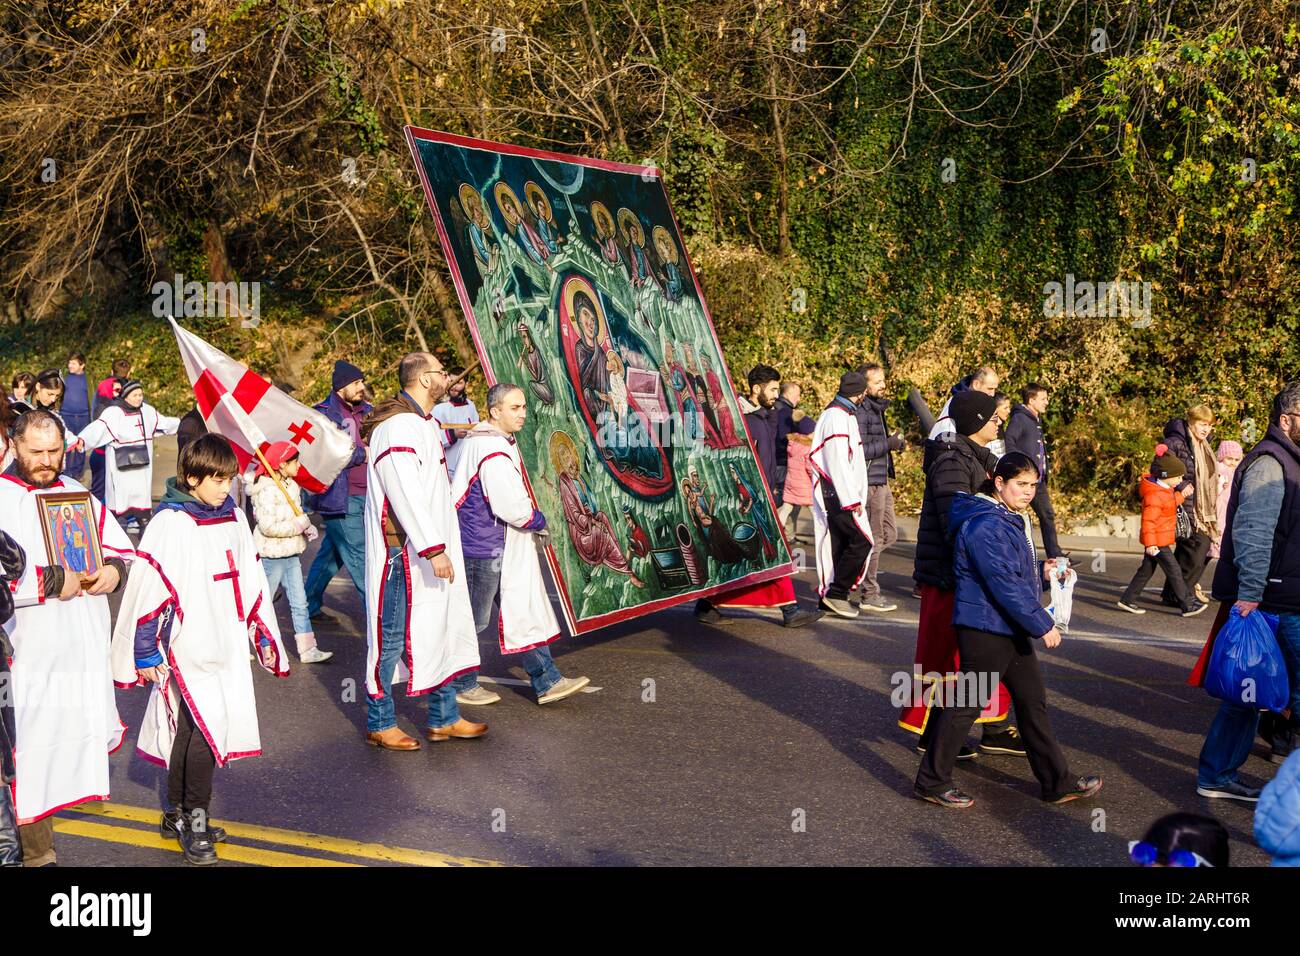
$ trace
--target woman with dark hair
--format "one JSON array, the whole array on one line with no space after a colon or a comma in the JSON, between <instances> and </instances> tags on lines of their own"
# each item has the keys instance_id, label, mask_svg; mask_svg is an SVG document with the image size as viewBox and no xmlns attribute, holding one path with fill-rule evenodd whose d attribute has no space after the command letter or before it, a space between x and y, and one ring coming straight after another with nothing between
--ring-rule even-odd
<instances>
[{"instance_id":1,"label":"woman with dark hair","mask_svg":"<svg viewBox=\"0 0 1300 956\"><path fill-rule=\"evenodd\" d=\"M18 417L19 411L7 401L0 401L0 473L8 468L14 457L11 435L12 429Z\"/></svg>"},{"instance_id":2,"label":"woman with dark hair","mask_svg":"<svg viewBox=\"0 0 1300 956\"><path fill-rule=\"evenodd\" d=\"M1129 854L1134 863L1144 867L1195 867L1202 866L1223 868L1229 866L1229 835L1224 825L1217 819L1197 813L1177 812L1162 817L1151 825L1142 840L1129 843Z\"/></svg>"},{"instance_id":3,"label":"woman with dark hair","mask_svg":"<svg viewBox=\"0 0 1300 956\"><path fill-rule=\"evenodd\" d=\"M12 380L12 391L7 404L20 406L17 410L20 414L32 407L31 393L36 381L36 377L29 372L24 371L16 374Z\"/></svg>"},{"instance_id":4,"label":"woman with dark hair","mask_svg":"<svg viewBox=\"0 0 1300 956\"><path fill-rule=\"evenodd\" d=\"M955 699L930 712L936 726L916 777L915 792L919 798L950 808L963 809L973 806L973 799L952 784L952 772L962 742L1001 681L1010 694L1031 768L1040 784L1044 801L1060 803L1093 796L1103 786L1100 776L1073 777L1048 720L1045 691L1032 641L1040 638L1048 648L1058 647L1062 638L1050 614L1040 605L1043 571L1036 557L1027 511L1041 479L1035 462L1020 452L1005 454L977 495L957 493L950 508L949 531L956 536L953 568L956 581L954 617L961 673L938 684L943 692L953 691Z\"/></svg>"}]
</instances>

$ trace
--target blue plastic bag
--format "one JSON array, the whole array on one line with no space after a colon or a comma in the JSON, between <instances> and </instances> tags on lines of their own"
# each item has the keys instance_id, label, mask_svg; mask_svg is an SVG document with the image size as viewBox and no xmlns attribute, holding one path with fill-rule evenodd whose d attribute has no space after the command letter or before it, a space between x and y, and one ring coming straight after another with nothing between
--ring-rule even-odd
<instances>
[{"instance_id":1,"label":"blue plastic bag","mask_svg":"<svg viewBox=\"0 0 1300 956\"><path fill-rule=\"evenodd\" d=\"M1205 689L1211 696L1232 703L1278 712L1289 706L1290 696L1289 679L1283 657L1276 638L1277 616L1257 610L1243 618L1234 605L1213 646L1204 681Z\"/></svg>"}]
</instances>

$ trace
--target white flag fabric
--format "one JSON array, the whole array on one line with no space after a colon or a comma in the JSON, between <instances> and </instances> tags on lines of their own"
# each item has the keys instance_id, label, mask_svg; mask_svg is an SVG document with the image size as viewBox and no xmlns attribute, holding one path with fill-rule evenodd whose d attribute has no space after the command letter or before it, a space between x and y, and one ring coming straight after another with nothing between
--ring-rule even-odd
<instances>
[{"instance_id":1,"label":"white flag fabric","mask_svg":"<svg viewBox=\"0 0 1300 956\"><path fill-rule=\"evenodd\" d=\"M183 362L194 391L200 412L210 432L220 433L232 443L242 471L270 441L290 441L298 450L301 467L295 481L310 493L324 493L352 458L354 444L350 435L318 410L303 405L222 351L184 329L169 317Z\"/></svg>"}]
</instances>

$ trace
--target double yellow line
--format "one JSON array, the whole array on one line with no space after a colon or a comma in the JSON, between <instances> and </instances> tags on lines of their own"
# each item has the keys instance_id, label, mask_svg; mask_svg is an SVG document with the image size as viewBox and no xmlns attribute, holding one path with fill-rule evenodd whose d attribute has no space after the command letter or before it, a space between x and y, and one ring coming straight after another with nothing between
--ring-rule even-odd
<instances>
[{"instance_id":1,"label":"double yellow line","mask_svg":"<svg viewBox=\"0 0 1300 956\"><path fill-rule=\"evenodd\" d=\"M367 864L331 858L348 857L372 862L420 866L445 866L474 867L505 865L496 861L445 854L250 824L212 820L213 825L224 827L230 837L310 851L310 855L227 842L217 845L218 858L228 861L275 867L353 867ZM172 852L181 852L178 842L164 837L157 831L161 810L111 803L93 802L70 808L78 817L57 817L54 828L56 833ZM86 817L97 817L134 824L148 824L151 829L97 822Z\"/></svg>"}]
</instances>

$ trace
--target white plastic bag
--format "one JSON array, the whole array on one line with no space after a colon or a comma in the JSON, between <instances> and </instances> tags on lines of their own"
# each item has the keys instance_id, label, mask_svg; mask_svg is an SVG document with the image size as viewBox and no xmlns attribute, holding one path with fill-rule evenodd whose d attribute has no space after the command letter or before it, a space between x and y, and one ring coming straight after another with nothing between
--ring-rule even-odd
<instances>
[{"instance_id":1,"label":"white plastic bag","mask_svg":"<svg viewBox=\"0 0 1300 956\"><path fill-rule=\"evenodd\" d=\"M1049 566L1049 577L1051 602L1047 610L1052 614L1056 627L1063 633L1068 632L1072 608L1073 591L1078 577L1073 569L1069 568L1067 560L1059 557L1054 564Z\"/></svg>"}]
</instances>

